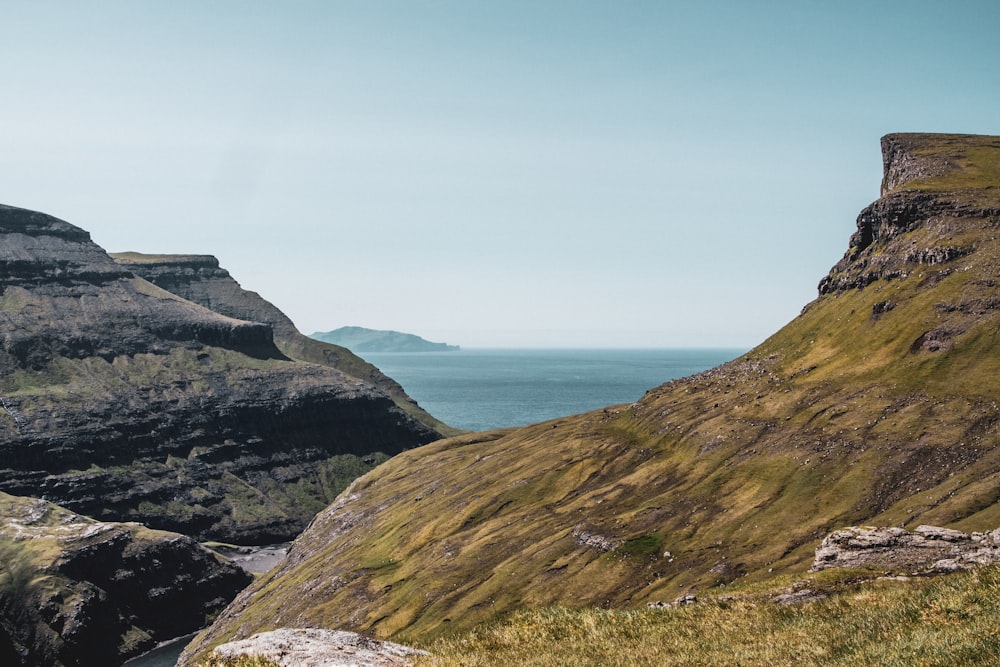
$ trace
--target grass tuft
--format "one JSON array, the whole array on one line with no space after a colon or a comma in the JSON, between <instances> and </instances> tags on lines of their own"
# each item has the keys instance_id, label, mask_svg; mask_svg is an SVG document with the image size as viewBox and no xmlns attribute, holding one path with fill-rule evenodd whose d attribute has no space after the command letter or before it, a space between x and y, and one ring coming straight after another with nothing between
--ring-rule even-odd
<instances>
[{"instance_id":1,"label":"grass tuft","mask_svg":"<svg viewBox=\"0 0 1000 667\"><path fill-rule=\"evenodd\" d=\"M496 667L514 664L541 667L569 665L614 667L724 665L767 665L771 666L848 665L910 666L915 665L991 665L1000 662L1000 568L994 566L980 571L931 580L873 581L856 586L822 601L795 606L779 606L762 593L719 599L674 609L609 610L552 608L517 612L502 621L487 624L466 633L440 639L427 647L433 655L417 660L418 667Z\"/></svg>"}]
</instances>

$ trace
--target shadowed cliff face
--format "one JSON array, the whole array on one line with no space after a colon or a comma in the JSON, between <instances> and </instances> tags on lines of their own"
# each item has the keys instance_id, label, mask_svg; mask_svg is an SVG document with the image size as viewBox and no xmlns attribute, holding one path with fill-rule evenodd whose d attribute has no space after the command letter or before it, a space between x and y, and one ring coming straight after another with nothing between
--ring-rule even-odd
<instances>
[{"instance_id":1,"label":"shadowed cliff face","mask_svg":"<svg viewBox=\"0 0 1000 667\"><path fill-rule=\"evenodd\" d=\"M159 642L197 630L252 578L235 566L219 562L217 557L190 538L177 534L148 530L136 524L105 523L94 521L42 500L19 498L0 493L0 655L6 665L115 665L154 646Z\"/></svg>"},{"instance_id":2,"label":"shadowed cliff face","mask_svg":"<svg viewBox=\"0 0 1000 667\"><path fill-rule=\"evenodd\" d=\"M894 135L887 138L887 193L864 212L847 255L824 281L820 295L799 317L739 360L653 389L635 403L521 428L443 440L403 454L358 480L297 539L280 567L244 591L187 653L189 660L217 643L286 624L361 630L410 642L465 629L520 607L573 606L635 607L739 580L753 581L808 568L821 537L844 525L940 525L968 531L992 530L1000 524L1000 310L996 305L1000 258L1000 139L959 135Z\"/></svg>"},{"instance_id":3,"label":"shadowed cliff face","mask_svg":"<svg viewBox=\"0 0 1000 667\"><path fill-rule=\"evenodd\" d=\"M407 396L399 384L346 348L312 339L300 333L289 318L272 304L255 293L243 289L219 263L215 257L208 255L152 255L131 252L111 254L119 264L152 283L174 294L223 315L245 321L266 323L273 329L275 346L291 359L329 366L372 385L389 395L400 408L418 421L444 436L459 434L459 430L448 427L420 408L414 400Z\"/></svg>"},{"instance_id":4,"label":"shadowed cliff face","mask_svg":"<svg viewBox=\"0 0 1000 667\"><path fill-rule=\"evenodd\" d=\"M274 344L271 325L221 315L151 284L111 259L84 231L44 214L0 206L0 472L0 491L47 497L83 514L111 520L135 520L189 534L241 542L278 541L291 538L352 479L389 455L437 438L439 434L402 411L388 394L366 381L333 368L291 360Z\"/></svg>"}]
</instances>

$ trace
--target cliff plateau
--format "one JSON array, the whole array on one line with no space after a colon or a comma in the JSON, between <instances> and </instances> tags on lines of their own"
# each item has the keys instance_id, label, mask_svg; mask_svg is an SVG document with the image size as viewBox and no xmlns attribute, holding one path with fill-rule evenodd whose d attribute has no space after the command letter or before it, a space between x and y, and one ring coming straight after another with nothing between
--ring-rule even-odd
<instances>
[{"instance_id":1,"label":"cliff plateau","mask_svg":"<svg viewBox=\"0 0 1000 667\"><path fill-rule=\"evenodd\" d=\"M0 205L0 491L42 497L98 519L139 521L157 528L240 543L262 543L290 539L352 479L389 455L439 438L439 433L399 407L401 389L395 399L370 381L326 365L295 361L275 345L272 324L224 316L153 285L107 255L83 230L44 214Z\"/></svg>"},{"instance_id":2,"label":"cliff plateau","mask_svg":"<svg viewBox=\"0 0 1000 667\"><path fill-rule=\"evenodd\" d=\"M796 319L745 356L717 368L652 389L639 402L517 429L462 436L406 452L353 483L293 544L284 563L243 592L185 654L189 661L217 644L281 626L359 630L418 644L525 607L636 607L703 589L807 570L821 537L842 526L864 524L909 527L928 524L969 531L992 531L1000 522L1000 302L997 297L1000 252L1000 138L968 135L901 134L882 139L886 175L881 198L861 213L847 253L820 284L819 296Z\"/></svg>"}]
</instances>

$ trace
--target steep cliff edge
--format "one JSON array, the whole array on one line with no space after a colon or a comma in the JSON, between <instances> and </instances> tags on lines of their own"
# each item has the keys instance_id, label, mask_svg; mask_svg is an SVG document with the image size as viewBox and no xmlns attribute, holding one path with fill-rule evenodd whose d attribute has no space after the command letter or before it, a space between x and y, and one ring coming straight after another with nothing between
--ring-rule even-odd
<instances>
[{"instance_id":1,"label":"steep cliff edge","mask_svg":"<svg viewBox=\"0 0 1000 667\"><path fill-rule=\"evenodd\" d=\"M289 540L352 479L389 455L436 439L440 434L403 412L388 394L367 382L327 366L293 361L274 344L271 325L221 315L147 282L113 260L79 228L41 213L1 206L0 223L0 490L20 495L46 497L84 515L110 520L134 520L192 535L248 543Z\"/></svg>"},{"instance_id":2,"label":"steep cliff edge","mask_svg":"<svg viewBox=\"0 0 1000 667\"><path fill-rule=\"evenodd\" d=\"M0 493L0 662L5 665L115 665L164 641L199 629L251 579L236 566L223 563L192 539L178 534L149 530L137 524L105 523L89 519L42 500L15 497Z\"/></svg>"},{"instance_id":3,"label":"steep cliff edge","mask_svg":"<svg viewBox=\"0 0 1000 667\"><path fill-rule=\"evenodd\" d=\"M291 320L276 307L256 293L244 290L219 263L215 257L208 255L154 255L131 252L110 254L120 265L161 288L220 314L241 320L266 323L273 329L275 345L289 358L329 366L373 385L390 396L398 406L417 420L444 436L457 435L459 431L444 424L423 410L407 395L398 383L344 347L311 338L299 332Z\"/></svg>"},{"instance_id":4,"label":"steep cliff edge","mask_svg":"<svg viewBox=\"0 0 1000 667\"><path fill-rule=\"evenodd\" d=\"M887 192L861 215L847 255L821 284L820 295L800 316L744 357L704 373L658 386L636 403L517 429L448 439L403 454L358 480L297 539L281 566L243 592L186 654L191 658L219 643L283 625L360 630L410 643L465 629L519 607L572 606L634 607L700 588L806 570L821 537L844 525L938 525L969 531L994 530L1000 521L1000 310L996 296L1000 259L1000 139L963 135L892 135L886 138Z\"/></svg>"}]
</instances>

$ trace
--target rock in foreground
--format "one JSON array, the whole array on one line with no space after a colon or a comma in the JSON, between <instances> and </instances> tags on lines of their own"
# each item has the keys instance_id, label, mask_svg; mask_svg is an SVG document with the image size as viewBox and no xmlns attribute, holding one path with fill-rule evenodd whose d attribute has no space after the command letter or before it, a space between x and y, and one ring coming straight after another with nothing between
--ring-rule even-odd
<instances>
[{"instance_id":1,"label":"rock in foreground","mask_svg":"<svg viewBox=\"0 0 1000 667\"><path fill-rule=\"evenodd\" d=\"M149 530L137 524L106 523L89 519L42 500L0 495L0 665L60 666L65 665L116 665L155 646L159 642L193 632L201 627L245 586L252 578L234 565L224 562L190 538L179 534Z\"/></svg>"},{"instance_id":2,"label":"rock in foreground","mask_svg":"<svg viewBox=\"0 0 1000 667\"><path fill-rule=\"evenodd\" d=\"M985 533L975 532L968 534L955 530L933 526L921 525L910 531L896 527L849 527L828 535L817 550L812 570L816 571L832 568L866 568L906 574L940 574L1000 562L1000 529Z\"/></svg>"},{"instance_id":3,"label":"rock in foreground","mask_svg":"<svg viewBox=\"0 0 1000 667\"><path fill-rule=\"evenodd\" d=\"M292 629L285 628L257 634L250 638L221 645L213 652L221 657L262 656L272 660L283 667L410 667L412 657L427 653L402 645L373 639L352 632L315 629Z\"/></svg>"}]
</instances>

